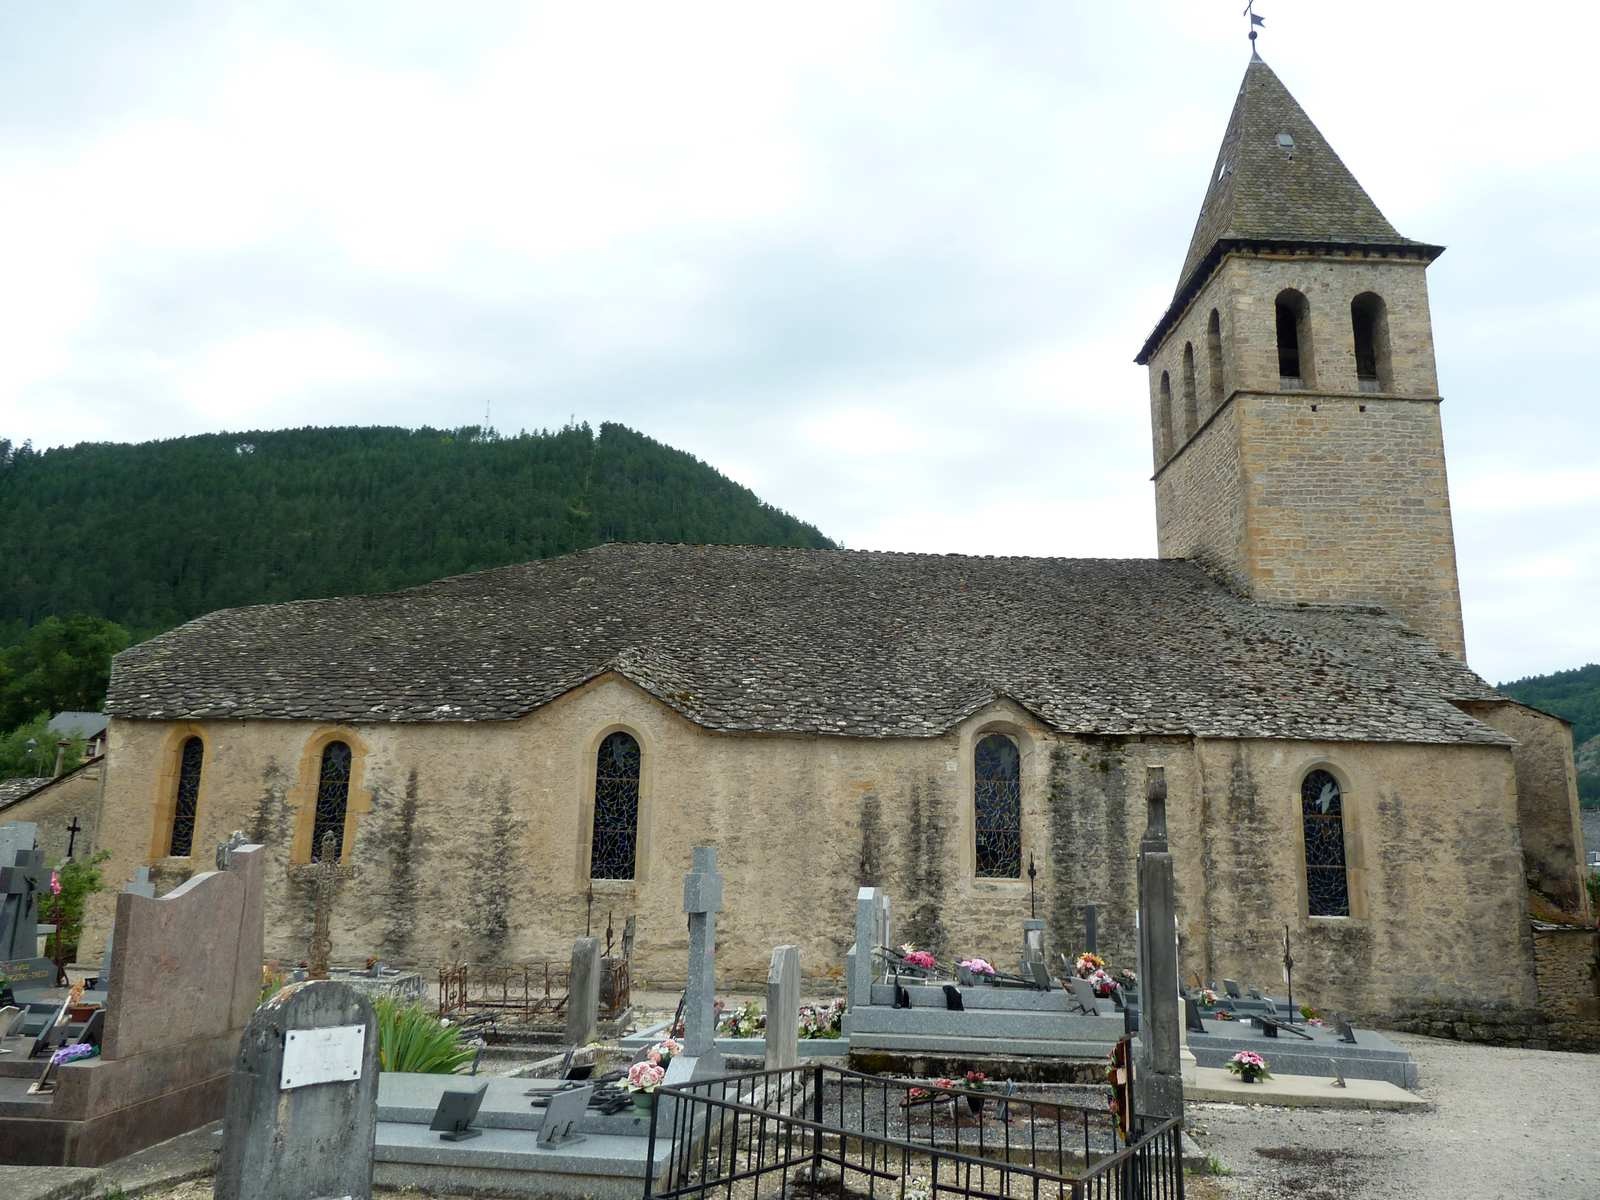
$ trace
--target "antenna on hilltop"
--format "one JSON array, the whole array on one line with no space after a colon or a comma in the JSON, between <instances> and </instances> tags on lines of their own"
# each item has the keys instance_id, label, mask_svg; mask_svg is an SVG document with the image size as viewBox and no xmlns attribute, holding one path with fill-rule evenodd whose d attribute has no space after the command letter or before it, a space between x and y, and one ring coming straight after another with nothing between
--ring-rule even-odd
<instances>
[{"instance_id":1,"label":"antenna on hilltop","mask_svg":"<svg viewBox=\"0 0 1600 1200\"><path fill-rule=\"evenodd\" d=\"M1264 17L1254 13L1253 8L1255 0L1249 0L1242 14L1247 16L1249 20L1249 38L1252 49L1252 58L1257 56L1255 45L1257 36L1256 28L1264 26Z\"/></svg>"}]
</instances>

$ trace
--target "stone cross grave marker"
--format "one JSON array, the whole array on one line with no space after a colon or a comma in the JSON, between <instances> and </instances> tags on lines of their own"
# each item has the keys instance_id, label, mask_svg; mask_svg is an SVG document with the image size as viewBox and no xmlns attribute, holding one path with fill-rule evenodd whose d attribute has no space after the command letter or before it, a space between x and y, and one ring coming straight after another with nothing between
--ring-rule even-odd
<instances>
[{"instance_id":1,"label":"stone cross grave marker","mask_svg":"<svg viewBox=\"0 0 1600 1200\"><path fill-rule=\"evenodd\" d=\"M721 1061L715 1045L715 939L716 915L722 908L723 878L717 869L715 847L698 846L693 849L692 869L684 878L684 909L688 919L689 958L684 1007L684 1052L669 1064L668 1084L679 1083L711 1074L720 1069Z\"/></svg>"},{"instance_id":2,"label":"stone cross grave marker","mask_svg":"<svg viewBox=\"0 0 1600 1200\"><path fill-rule=\"evenodd\" d=\"M38 917L40 900L48 892L50 872L45 864L43 852L35 849L37 826L30 822L12 822L0 827L0 962L13 987L51 987L57 978L54 964L38 954Z\"/></svg>"},{"instance_id":3,"label":"stone cross grave marker","mask_svg":"<svg viewBox=\"0 0 1600 1200\"><path fill-rule=\"evenodd\" d=\"M790 1069L798 1065L798 1033L800 970L799 949L793 944L774 948L769 969L767 990L765 1045L765 1069L770 1070Z\"/></svg>"},{"instance_id":4,"label":"stone cross grave marker","mask_svg":"<svg viewBox=\"0 0 1600 1200\"><path fill-rule=\"evenodd\" d=\"M308 1197L371 1199L379 1072L377 1026L370 1000L344 983L310 981L286 987L253 1014L244 1034L229 1086L221 1150L214 1186L214 1200L304 1200Z\"/></svg>"},{"instance_id":5,"label":"stone cross grave marker","mask_svg":"<svg viewBox=\"0 0 1600 1200\"><path fill-rule=\"evenodd\" d=\"M569 1044L580 1047L596 1040L598 1029L598 1017L602 961L598 939L591 936L577 939L572 950L566 1011L565 1039Z\"/></svg>"},{"instance_id":6,"label":"stone cross grave marker","mask_svg":"<svg viewBox=\"0 0 1600 1200\"><path fill-rule=\"evenodd\" d=\"M334 832L330 830L323 833L318 861L295 868L296 876L310 880L314 907L313 932L309 949L307 979L324 980L328 978L332 950L331 923L334 902L341 882L354 874L353 870L343 865L336 857L336 838Z\"/></svg>"},{"instance_id":7,"label":"stone cross grave marker","mask_svg":"<svg viewBox=\"0 0 1600 1200\"><path fill-rule=\"evenodd\" d=\"M1138 975L1141 986L1140 1028L1135 1077L1139 1111L1165 1119L1182 1115L1182 1092L1174 866L1167 839L1166 820L1167 790L1163 767L1151 765L1147 770L1147 826L1140 843L1138 863Z\"/></svg>"}]
</instances>

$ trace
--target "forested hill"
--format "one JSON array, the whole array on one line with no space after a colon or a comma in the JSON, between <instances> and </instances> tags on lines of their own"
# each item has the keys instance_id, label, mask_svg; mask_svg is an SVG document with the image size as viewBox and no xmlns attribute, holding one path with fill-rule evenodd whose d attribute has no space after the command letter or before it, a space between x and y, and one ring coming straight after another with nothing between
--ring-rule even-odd
<instances>
[{"instance_id":1,"label":"forested hill","mask_svg":"<svg viewBox=\"0 0 1600 1200\"><path fill-rule=\"evenodd\" d=\"M1522 702L1563 717L1572 722L1579 777L1579 788L1585 807L1600 807L1600 664L1590 664L1582 667L1541 676L1534 676L1499 685L1500 691Z\"/></svg>"},{"instance_id":2,"label":"forested hill","mask_svg":"<svg viewBox=\"0 0 1600 1200\"><path fill-rule=\"evenodd\" d=\"M475 428L448 430L353 427L206 435L139 444L88 444L39 452L0 441L0 549L6 579L0 590L0 645L49 614L91 614L119 622L140 638L220 607L393 589L452 574L553 555L614 540L822 547L832 545L820 532L763 502L698 459L609 422L596 434L585 424L547 433L501 436Z\"/></svg>"}]
</instances>

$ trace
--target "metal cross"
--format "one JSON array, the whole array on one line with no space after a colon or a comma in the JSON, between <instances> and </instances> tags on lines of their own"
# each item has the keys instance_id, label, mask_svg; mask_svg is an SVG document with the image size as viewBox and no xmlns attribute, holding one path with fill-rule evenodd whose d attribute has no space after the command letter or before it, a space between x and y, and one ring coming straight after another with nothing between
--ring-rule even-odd
<instances>
[{"instance_id":1,"label":"metal cross","mask_svg":"<svg viewBox=\"0 0 1600 1200\"><path fill-rule=\"evenodd\" d=\"M1293 1003L1292 984L1292 970L1294 963L1291 950L1289 927L1286 923L1284 929L1284 948L1283 961L1289 1011L1288 1016L1289 1023L1293 1024L1296 1011Z\"/></svg>"},{"instance_id":2,"label":"metal cross","mask_svg":"<svg viewBox=\"0 0 1600 1200\"><path fill-rule=\"evenodd\" d=\"M69 844L67 850L67 858L72 858L74 854L76 835L83 830L74 814L71 822L67 828L69 835Z\"/></svg>"},{"instance_id":3,"label":"metal cross","mask_svg":"<svg viewBox=\"0 0 1600 1200\"><path fill-rule=\"evenodd\" d=\"M1034 887L1035 879L1037 873L1033 854L1030 852L1029 866L1027 871L1030 887L1030 918L1036 918L1036 908Z\"/></svg>"},{"instance_id":4,"label":"metal cross","mask_svg":"<svg viewBox=\"0 0 1600 1200\"><path fill-rule=\"evenodd\" d=\"M313 979L327 979L332 946L331 935L332 908L340 883L355 872L340 863L337 858L337 841L335 831L329 830L323 834L319 860L296 869L297 876L310 880L313 894L314 910L313 932L310 944L307 977Z\"/></svg>"}]
</instances>

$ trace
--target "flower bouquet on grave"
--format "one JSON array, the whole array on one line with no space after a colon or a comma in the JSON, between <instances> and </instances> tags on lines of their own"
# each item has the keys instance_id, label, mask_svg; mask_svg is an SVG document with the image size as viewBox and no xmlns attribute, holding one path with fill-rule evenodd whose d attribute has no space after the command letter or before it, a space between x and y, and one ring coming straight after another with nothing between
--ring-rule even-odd
<instances>
[{"instance_id":1,"label":"flower bouquet on grave","mask_svg":"<svg viewBox=\"0 0 1600 1200\"><path fill-rule=\"evenodd\" d=\"M839 1039L842 1035L842 1021L846 1006L845 998L835 998L825 1003L801 1006L799 1013L799 1037L803 1039Z\"/></svg>"},{"instance_id":2,"label":"flower bouquet on grave","mask_svg":"<svg viewBox=\"0 0 1600 1200\"><path fill-rule=\"evenodd\" d=\"M1098 971L1103 973L1105 965L1104 959L1096 953L1087 951L1080 954L1075 961L1074 967L1077 977L1088 980Z\"/></svg>"},{"instance_id":3,"label":"flower bouquet on grave","mask_svg":"<svg viewBox=\"0 0 1600 1200\"><path fill-rule=\"evenodd\" d=\"M1267 1079L1272 1077L1266 1060L1260 1055L1252 1051L1242 1050L1235 1054L1226 1064L1226 1069L1237 1076L1245 1083L1254 1083L1259 1079Z\"/></svg>"},{"instance_id":4,"label":"flower bouquet on grave","mask_svg":"<svg viewBox=\"0 0 1600 1200\"><path fill-rule=\"evenodd\" d=\"M1085 977L1090 984L1095 995L1100 998L1109 998L1118 990L1119 984L1103 969L1097 968Z\"/></svg>"},{"instance_id":5,"label":"flower bouquet on grave","mask_svg":"<svg viewBox=\"0 0 1600 1200\"><path fill-rule=\"evenodd\" d=\"M1217 1006L1219 998L1217 993L1212 988L1202 988L1199 993L1199 1001L1203 1006L1212 1007Z\"/></svg>"},{"instance_id":6,"label":"flower bouquet on grave","mask_svg":"<svg viewBox=\"0 0 1600 1200\"><path fill-rule=\"evenodd\" d=\"M625 1088L630 1093L636 1110L643 1114L647 1114L653 1109L656 1097L656 1089L663 1083L666 1072L664 1067L648 1060L633 1064L628 1070Z\"/></svg>"},{"instance_id":7,"label":"flower bouquet on grave","mask_svg":"<svg viewBox=\"0 0 1600 1200\"><path fill-rule=\"evenodd\" d=\"M669 1037L649 1048L646 1054L646 1062L658 1066L664 1071L674 1057L680 1055L683 1051L683 1044L676 1039Z\"/></svg>"},{"instance_id":8,"label":"flower bouquet on grave","mask_svg":"<svg viewBox=\"0 0 1600 1200\"><path fill-rule=\"evenodd\" d=\"M959 962L959 967L969 974L974 984L984 984L991 983L997 973L993 965L982 958L975 957L968 959L964 959Z\"/></svg>"},{"instance_id":9,"label":"flower bouquet on grave","mask_svg":"<svg viewBox=\"0 0 1600 1200\"><path fill-rule=\"evenodd\" d=\"M991 1089L992 1085L984 1071L970 1070L964 1074L964 1082L966 1089L970 1092L985 1092ZM967 1095L965 1098L970 1111L975 1114L981 1114L985 1105L985 1097L981 1095Z\"/></svg>"},{"instance_id":10,"label":"flower bouquet on grave","mask_svg":"<svg viewBox=\"0 0 1600 1200\"><path fill-rule=\"evenodd\" d=\"M1116 977L1118 983L1128 994L1136 993L1138 985L1136 972L1129 968L1123 968L1117 972Z\"/></svg>"},{"instance_id":11,"label":"flower bouquet on grave","mask_svg":"<svg viewBox=\"0 0 1600 1200\"><path fill-rule=\"evenodd\" d=\"M934 955L930 952L917 949L911 942L901 945L900 960L906 966L922 971L931 972L936 969L937 963Z\"/></svg>"},{"instance_id":12,"label":"flower bouquet on grave","mask_svg":"<svg viewBox=\"0 0 1600 1200\"><path fill-rule=\"evenodd\" d=\"M716 1028L719 1036L739 1038L752 1038L764 1036L765 1018L758 1001L752 1000L737 1008L721 1011L718 1017Z\"/></svg>"}]
</instances>

